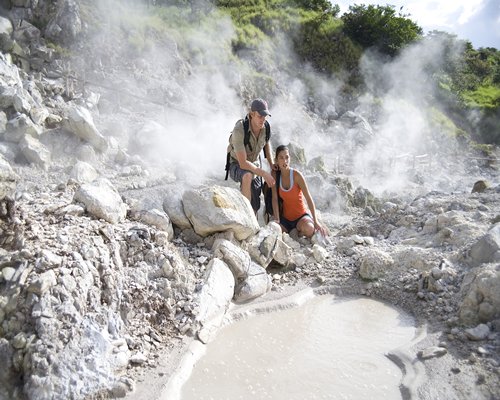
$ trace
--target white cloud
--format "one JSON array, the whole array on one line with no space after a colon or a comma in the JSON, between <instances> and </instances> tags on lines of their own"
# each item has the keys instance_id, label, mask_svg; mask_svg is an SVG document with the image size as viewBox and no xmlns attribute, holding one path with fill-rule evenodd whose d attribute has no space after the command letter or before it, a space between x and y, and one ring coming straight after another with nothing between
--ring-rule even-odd
<instances>
[{"instance_id":1,"label":"white cloud","mask_svg":"<svg viewBox=\"0 0 500 400\"><path fill-rule=\"evenodd\" d=\"M405 9L409 11L412 16L423 24L433 26L431 25L453 27L457 23L460 25L466 24L484 8L486 0L464 0L460 1L454 0L445 0L439 1L428 0L419 2L413 1L406 4Z\"/></svg>"}]
</instances>

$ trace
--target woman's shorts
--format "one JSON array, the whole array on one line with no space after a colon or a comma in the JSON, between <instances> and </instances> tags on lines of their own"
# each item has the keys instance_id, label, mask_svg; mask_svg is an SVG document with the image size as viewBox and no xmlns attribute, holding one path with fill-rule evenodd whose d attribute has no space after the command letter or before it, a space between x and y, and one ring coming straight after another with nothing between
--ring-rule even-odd
<instances>
[{"instance_id":1,"label":"woman's shorts","mask_svg":"<svg viewBox=\"0 0 500 400\"><path fill-rule=\"evenodd\" d=\"M312 221L312 217L309 213L305 213L298 218L292 221L287 220L287 219L282 216L280 216L280 224L285 228L286 232L290 232L291 230L295 229L299 221L306 216L310 218Z\"/></svg>"}]
</instances>

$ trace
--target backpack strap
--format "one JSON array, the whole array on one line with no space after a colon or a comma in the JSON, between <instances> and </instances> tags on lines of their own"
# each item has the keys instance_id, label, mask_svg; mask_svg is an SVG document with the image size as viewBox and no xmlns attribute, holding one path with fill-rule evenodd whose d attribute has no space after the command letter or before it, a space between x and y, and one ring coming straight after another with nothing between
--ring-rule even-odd
<instances>
[{"instance_id":1,"label":"backpack strap","mask_svg":"<svg viewBox=\"0 0 500 400\"><path fill-rule=\"evenodd\" d=\"M266 133L266 141L267 143L270 139L271 135L271 128L269 123L266 119L265 123Z\"/></svg>"},{"instance_id":2,"label":"backpack strap","mask_svg":"<svg viewBox=\"0 0 500 400\"><path fill-rule=\"evenodd\" d=\"M283 205L283 199L280 197L279 192L281 176L281 171L278 169L276 176L276 190L278 201L279 214L281 217Z\"/></svg>"},{"instance_id":3,"label":"backpack strap","mask_svg":"<svg viewBox=\"0 0 500 400\"><path fill-rule=\"evenodd\" d=\"M271 134L271 128L269 123L266 119L265 123L266 135L266 143L270 140ZM264 156L266 159L267 157L265 147L263 148Z\"/></svg>"},{"instance_id":4,"label":"backpack strap","mask_svg":"<svg viewBox=\"0 0 500 400\"><path fill-rule=\"evenodd\" d=\"M229 173L230 161L231 157L230 156L230 152L227 152L226 160L225 171L226 171L225 180L228 180Z\"/></svg>"},{"instance_id":5,"label":"backpack strap","mask_svg":"<svg viewBox=\"0 0 500 400\"><path fill-rule=\"evenodd\" d=\"M275 184L278 202L278 212L281 217L282 211L282 205L283 201L279 194L280 183L281 177L281 172L278 168L275 175L276 175Z\"/></svg>"},{"instance_id":6,"label":"backpack strap","mask_svg":"<svg viewBox=\"0 0 500 400\"><path fill-rule=\"evenodd\" d=\"M244 138L244 145L245 147L248 146L250 147L250 150L252 150L252 148L250 144L250 139L249 124L249 120L248 115L244 118L243 122Z\"/></svg>"}]
</instances>

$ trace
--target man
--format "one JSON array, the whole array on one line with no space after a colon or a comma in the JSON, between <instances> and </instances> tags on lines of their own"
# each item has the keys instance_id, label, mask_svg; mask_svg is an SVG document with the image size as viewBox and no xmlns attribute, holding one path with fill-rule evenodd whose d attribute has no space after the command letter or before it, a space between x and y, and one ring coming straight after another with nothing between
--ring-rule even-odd
<instances>
[{"instance_id":1,"label":"man","mask_svg":"<svg viewBox=\"0 0 500 400\"><path fill-rule=\"evenodd\" d=\"M256 214L260 207L260 196L262 188L261 176L271 188L276 182L270 173L261 168L260 155L263 148L271 170L275 167L269 139L270 134L270 129L269 124L266 120L270 114L267 103L263 99L257 98L251 104L250 111L245 119L249 120L245 123L244 119L238 120L235 125L231 134L229 147L230 157L229 174L234 181L240 183L240 188L243 195L248 198ZM245 146L245 126L248 126L248 144ZM267 129L269 134L265 134Z\"/></svg>"}]
</instances>

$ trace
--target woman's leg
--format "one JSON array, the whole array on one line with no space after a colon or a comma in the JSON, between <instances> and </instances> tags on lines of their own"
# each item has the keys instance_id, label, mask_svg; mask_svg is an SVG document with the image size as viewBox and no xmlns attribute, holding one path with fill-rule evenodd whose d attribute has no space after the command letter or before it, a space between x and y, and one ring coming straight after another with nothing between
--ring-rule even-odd
<instances>
[{"instance_id":1,"label":"woman's leg","mask_svg":"<svg viewBox=\"0 0 500 400\"><path fill-rule=\"evenodd\" d=\"M312 219L309 215L304 215L297 223L296 227L299 234L305 236L310 239L313 235L315 231L314 223Z\"/></svg>"}]
</instances>

